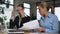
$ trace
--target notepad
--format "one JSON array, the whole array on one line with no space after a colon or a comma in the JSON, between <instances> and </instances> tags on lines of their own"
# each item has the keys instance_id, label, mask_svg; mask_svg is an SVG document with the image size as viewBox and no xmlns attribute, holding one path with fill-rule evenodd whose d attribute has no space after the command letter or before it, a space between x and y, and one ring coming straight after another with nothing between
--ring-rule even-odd
<instances>
[{"instance_id":1,"label":"notepad","mask_svg":"<svg viewBox=\"0 0 60 34\"><path fill-rule=\"evenodd\" d=\"M32 29L39 28L39 24L38 20L32 20L34 21L30 21L28 22L23 24L23 27L22 27L18 29L28 30Z\"/></svg>"}]
</instances>

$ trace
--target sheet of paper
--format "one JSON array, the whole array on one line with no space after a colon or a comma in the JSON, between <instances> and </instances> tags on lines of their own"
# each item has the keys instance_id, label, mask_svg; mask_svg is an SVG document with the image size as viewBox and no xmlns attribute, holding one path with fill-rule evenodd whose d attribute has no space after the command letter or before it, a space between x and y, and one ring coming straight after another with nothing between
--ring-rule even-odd
<instances>
[{"instance_id":1,"label":"sheet of paper","mask_svg":"<svg viewBox=\"0 0 60 34\"><path fill-rule=\"evenodd\" d=\"M23 27L19 29L28 29L26 30L38 28L39 26L38 20L34 20L23 24Z\"/></svg>"}]
</instances>

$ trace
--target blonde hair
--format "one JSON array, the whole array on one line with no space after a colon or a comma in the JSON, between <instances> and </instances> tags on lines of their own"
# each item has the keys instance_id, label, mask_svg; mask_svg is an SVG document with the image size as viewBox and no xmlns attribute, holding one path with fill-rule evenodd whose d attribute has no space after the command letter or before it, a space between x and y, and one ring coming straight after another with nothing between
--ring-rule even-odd
<instances>
[{"instance_id":1,"label":"blonde hair","mask_svg":"<svg viewBox=\"0 0 60 34\"><path fill-rule=\"evenodd\" d=\"M54 13L54 6L50 4L46 3L48 2L43 1L41 2L39 2L38 5L39 6L43 8L46 7L48 12L51 7L51 13L55 14Z\"/></svg>"}]
</instances>

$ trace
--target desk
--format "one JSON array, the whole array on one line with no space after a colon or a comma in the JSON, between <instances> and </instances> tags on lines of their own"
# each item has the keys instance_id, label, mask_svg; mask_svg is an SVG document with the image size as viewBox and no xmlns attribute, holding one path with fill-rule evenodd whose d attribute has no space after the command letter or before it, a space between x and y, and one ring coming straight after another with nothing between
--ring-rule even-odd
<instances>
[{"instance_id":1,"label":"desk","mask_svg":"<svg viewBox=\"0 0 60 34\"><path fill-rule=\"evenodd\" d=\"M25 31L20 30L8 29L11 30L7 33L10 34L59 34L57 33L45 33L37 32ZM2 32L0 32L0 34L5 34Z\"/></svg>"},{"instance_id":2,"label":"desk","mask_svg":"<svg viewBox=\"0 0 60 34\"><path fill-rule=\"evenodd\" d=\"M36 32L26 32L23 34L60 34L60 33L48 33Z\"/></svg>"},{"instance_id":3,"label":"desk","mask_svg":"<svg viewBox=\"0 0 60 34\"><path fill-rule=\"evenodd\" d=\"M0 34L5 34L2 32L0 32Z\"/></svg>"},{"instance_id":4,"label":"desk","mask_svg":"<svg viewBox=\"0 0 60 34\"><path fill-rule=\"evenodd\" d=\"M31 32L30 33L29 32L24 33L24 34L58 34L58 33L31 33ZM18 33L10 33L10 34L18 34ZM0 34L4 34L3 32L0 32ZM21 34L19 33L19 34ZM23 33L22 34L23 34Z\"/></svg>"}]
</instances>

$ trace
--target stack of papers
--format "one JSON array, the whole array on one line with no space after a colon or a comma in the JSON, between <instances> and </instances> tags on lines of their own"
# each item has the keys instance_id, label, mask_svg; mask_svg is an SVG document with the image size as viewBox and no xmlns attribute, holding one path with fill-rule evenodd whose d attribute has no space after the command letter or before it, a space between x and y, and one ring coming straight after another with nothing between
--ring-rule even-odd
<instances>
[{"instance_id":1,"label":"stack of papers","mask_svg":"<svg viewBox=\"0 0 60 34\"><path fill-rule=\"evenodd\" d=\"M36 29L34 28L39 28L39 25L38 20L34 20L23 24L23 27L19 28L20 29L27 30Z\"/></svg>"}]
</instances>

